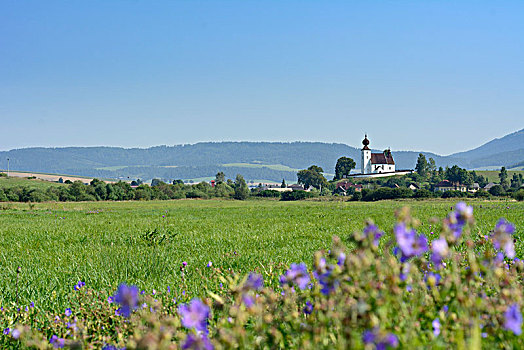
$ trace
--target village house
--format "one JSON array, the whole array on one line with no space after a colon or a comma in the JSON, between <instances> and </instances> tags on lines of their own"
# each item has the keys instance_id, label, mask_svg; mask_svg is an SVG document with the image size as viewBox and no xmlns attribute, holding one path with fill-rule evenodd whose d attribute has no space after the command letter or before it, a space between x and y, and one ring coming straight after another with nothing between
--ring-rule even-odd
<instances>
[{"instance_id":1,"label":"village house","mask_svg":"<svg viewBox=\"0 0 524 350\"><path fill-rule=\"evenodd\" d=\"M452 182L448 180L444 180L434 185L434 190L435 192L439 191L443 192L448 191L455 191L466 192L467 190L467 186L459 183L452 183Z\"/></svg>"},{"instance_id":2,"label":"village house","mask_svg":"<svg viewBox=\"0 0 524 350\"><path fill-rule=\"evenodd\" d=\"M361 192L363 187L361 184L354 184L348 181L341 181L336 184L336 191L339 192L343 193L345 195L346 192L352 188L353 188L355 192Z\"/></svg>"},{"instance_id":3,"label":"village house","mask_svg":"<svg viewBox=\"0 0 524 350\"><path fill-rule=\"evenodd\" d=\"M489 183L485 186L484 187L483 189L486 191L489 191L492 187L496 185L495 183L491 182Z\"/></svg>"},{"instance_id":4,"label":"village house","mask_svg":"<svg viewBox=\"0 0 524 350\"><path fill-rule=\"evenodd\" d=\"M420 189L420 188L417 184L413 183L412 183L407 187L410 189L414 191Z\"/></svg>"}]
</instances>

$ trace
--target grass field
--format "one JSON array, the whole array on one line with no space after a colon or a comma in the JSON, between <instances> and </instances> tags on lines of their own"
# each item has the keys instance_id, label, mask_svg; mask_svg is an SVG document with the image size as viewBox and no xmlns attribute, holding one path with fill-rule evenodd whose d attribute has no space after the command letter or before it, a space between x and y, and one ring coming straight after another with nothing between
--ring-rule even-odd
<instances>
[{"instance_id":1,"label":"grass field","mask_svg":"<svg viewBox=\"0 0 524 350\"><path fill-rule=\"evenodd\" d=\"M0 177L0 188L9 188L19 186L33 188L45 189L51 186L63 186L65 185L54 182L37 179L29 179L21 177Z\"/></svg>"},{"instance_id":2,"label":"grass field","mask_svg":"<svg viewBox=\"0 0 524 350\"><path fill-rule=\"evenodd\" d=\"M489 182L499 183L500 181L499 177L500 169L499 169L495 171L487 170L479 170L475 171L478 175L482 175L486 177L487 177ZM510 170L508 170L508 182L512 177L514 173L520 174L524 175L524 171Z\"/></svg>"},{"instance_id":3,"label":"grass field","mask_svg":"<svg viewBox=\"0 0 524 350\"><path fill-rule=\"evenodd\" d=\"M19 292L22 303L34 301L46 308L59 308L66 304L64 296L79 279L97 289L114 288L121 282L133 283L147 290L162 290L169 286L180 293L184 290L190 295L203 295L205 288L214 288L204 283L200 275L207 276L206 264L210 261L216 266L242 273L257 269L281 268L283 264L303 261L310 265L315 250L330 248L332 236L337 235L344 240L355 230L363 229L365 218L370 218L389 234L395 221L394 211L403 206L409 206L423 224L420 230L431 237L430 231L438 232L438 227L429 227L431 217L444 217L456 201L385 201L372 203L350 202L309 202L190 200L179 201L56 203L36 204L31 210L27 203L5 203L0 211L0 305L13 302L16 297L16 268L21 265ZM523 233L524 203L510 202L473 202L478 230L487 235L501 216L517 224L517 256L522 257L524 250L521 240ZM182 283L179 268L183 261L188 261L187 286Z\"/></svg>"}]
</instances>

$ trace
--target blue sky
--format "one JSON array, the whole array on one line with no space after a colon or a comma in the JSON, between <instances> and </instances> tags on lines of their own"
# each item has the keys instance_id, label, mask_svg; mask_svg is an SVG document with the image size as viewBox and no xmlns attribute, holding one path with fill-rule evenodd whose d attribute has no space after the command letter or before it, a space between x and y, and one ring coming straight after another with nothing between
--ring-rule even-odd
<instances>
[{"instance_id":1,"label":"blue sky","mask_svg":"<svg viewBox=\"0 0 524 350\"><path fill-rule=\"evenodd\" d=\"M5 0L0 6L0 149L40 146L104 145L134 147L229 140L268 141L313 141L336 142L359 146L364 133L368 133L373 147L400 150L422 150L445 154L466 150L524 127L524 1L518 1L102 1L23 1Z\"/></svg>"}]
</instances>

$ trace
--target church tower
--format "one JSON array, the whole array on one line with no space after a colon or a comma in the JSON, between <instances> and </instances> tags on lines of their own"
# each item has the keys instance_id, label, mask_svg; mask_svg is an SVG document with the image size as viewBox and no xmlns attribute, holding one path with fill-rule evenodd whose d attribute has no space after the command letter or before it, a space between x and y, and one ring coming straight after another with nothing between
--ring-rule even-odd
<instances>
[{"instance_id":1,"label":"church tower","mask_svg":"<svg viewBox=\"0 0 524 350\"><path fill-rule=\"evenodd\" d=\"M368 146L370 142L369 141L366 134L364 139L362 142L363 146L364 146L361 151L362 158L361 159L361 173L364 174L371 173L371 165L370 167L371 159L371 151L369 147Z\"/></svg>"}]
</instances>

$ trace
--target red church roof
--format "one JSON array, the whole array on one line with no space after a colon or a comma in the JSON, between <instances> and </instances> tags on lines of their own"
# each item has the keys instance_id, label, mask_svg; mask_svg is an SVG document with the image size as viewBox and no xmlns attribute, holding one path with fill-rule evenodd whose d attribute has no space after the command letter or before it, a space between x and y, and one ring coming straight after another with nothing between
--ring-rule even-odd
<instances>
[{"instance_id":1,"label":"red church roof","mask_svg":"<svg viewBox=\"0 0 524 350\"><path fill-rule=\"evenodd\" d=\"M386 153L386 152L382 153L372 153L371 156L371 163L374 164L389 164L394 165L395 163L391 154L390 152L387 156Z\"/></svg>"}]
</instances>

